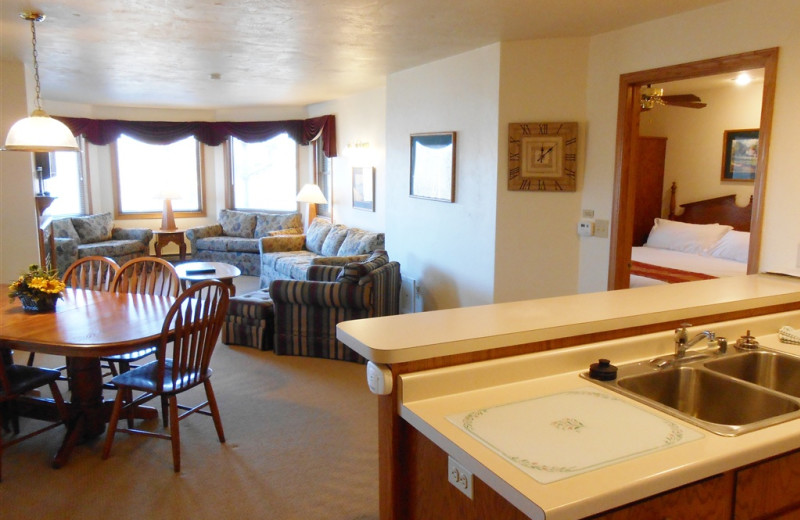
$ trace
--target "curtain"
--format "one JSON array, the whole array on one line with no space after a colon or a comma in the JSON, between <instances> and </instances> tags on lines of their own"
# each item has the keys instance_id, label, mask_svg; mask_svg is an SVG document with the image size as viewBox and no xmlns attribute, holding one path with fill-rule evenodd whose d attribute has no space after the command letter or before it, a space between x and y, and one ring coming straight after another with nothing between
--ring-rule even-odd
<instances>
[{"instance_id":1,"label":"curtain","mask_svg":"<svg viewBox=\"0 0 800 520\"><path fill-rule=\"evenodd\" d=\"M83 135L91 143L97 145L106 145L117 140L123 134L149 144L168 144L192 136L206 145L217 146L232 136L249 143L267 140L285 132L296 142L301 145L307 145L316 138L321 138L324 155L330 158L337 155L336 142L335 115L327 115L303 120L236 122L174 122L152 121L131 121L111 119L94 119L53 116L57 119L67 125L75 136Z\"/></svg>"}]
</instances>

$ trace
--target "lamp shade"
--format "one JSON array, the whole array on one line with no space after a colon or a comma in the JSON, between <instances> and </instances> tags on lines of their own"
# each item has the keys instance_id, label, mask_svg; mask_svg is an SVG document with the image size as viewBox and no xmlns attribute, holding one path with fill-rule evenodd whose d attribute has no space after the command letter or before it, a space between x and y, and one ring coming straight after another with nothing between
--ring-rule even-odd
<instances>
[{"instance_id":1,"label":"lamp shade","mask_svg":"<svg viewBox=\"0 0 800 520\"><path fill-rule=\"evenodd\" d=\"M6 139L4 149L14 151L44 152L57 151L78 151L79 147L75 138L69 128L61 122L48 116L44 111L37 109L28 117L17 121L10 129Z\"/></svg>"},{"instance_id":2,"label":"lamp shade","mask_svg":"<svg viewBox=\"0 0 800 520\"><path fill-rule=\"evenodd\" d=\"M315 184L305 184L298 194L296 200L300 202L319 204L328 204L320 188Z\"/></svg>"}]
</instances>

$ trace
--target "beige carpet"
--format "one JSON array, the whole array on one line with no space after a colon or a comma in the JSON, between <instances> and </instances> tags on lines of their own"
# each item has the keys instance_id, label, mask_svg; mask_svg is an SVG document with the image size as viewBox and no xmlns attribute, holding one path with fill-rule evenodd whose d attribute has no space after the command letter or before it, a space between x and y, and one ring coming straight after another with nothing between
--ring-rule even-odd
<instances>
[{"instance_id":1,"label":"beige carpet","mask_svg":"<svg viewBox=\"0 0 800 520\"><path fill-rule=\"evenodd\" d=\"M87 520L115 518L176 518L215 519L226 518L288 520L293 519L378 520L377 399L366 387L364 366L345 362L287 356L219 344L212 361L213 381L228 442L219 444L210 417L195 415L181 422L182 473L173 473L169 441L118 434L109 460L101 460L103 436L95 442L78 446L67 466L53 471L49 461L64 432L61 428L7 449L3 457L3 481L0 485L0 517L8 520L62 518ZM55 366L60 359L37 355L37 364ZM160 428L160 421L147 421L147 428Z\"/></svg>"}]
</instances>

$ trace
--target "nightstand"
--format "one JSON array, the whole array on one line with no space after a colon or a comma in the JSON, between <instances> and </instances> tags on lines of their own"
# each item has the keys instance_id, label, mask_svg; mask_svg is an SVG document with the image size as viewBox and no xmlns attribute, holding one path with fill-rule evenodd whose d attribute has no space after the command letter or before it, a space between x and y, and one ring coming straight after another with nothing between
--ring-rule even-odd
<instances>
[{"instance_id":1,"label":"nightstand","mask_svg":"<svg viewBox=\"0 0 800 520\"><path fill-rule=\"evenodd\" d=\"M157 257L162 257L161 251L163 246L170 243L174 243L179 246L180 260L186 260L185 230L154 230L153 233L155 237L155 253Z\"/></svg>"}]
</instances>

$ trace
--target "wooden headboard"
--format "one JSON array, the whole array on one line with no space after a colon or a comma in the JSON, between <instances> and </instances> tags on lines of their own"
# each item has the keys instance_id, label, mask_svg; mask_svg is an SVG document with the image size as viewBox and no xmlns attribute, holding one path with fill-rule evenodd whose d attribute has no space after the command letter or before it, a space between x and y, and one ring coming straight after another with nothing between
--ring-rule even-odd
<instances>
[{"instance_id":1,"label":"wooden headboard","mask_svg":"<svg viewBox=\"0 0 800 520\"><path fill-rule=\"evenodd\" d=\"M736 195L730 195L683 204L679 206L684 209L680 215L676 215L676 183L672 182L669 209L669 219L688 223L703 224L717 223L729 225L739 231L750 231L750 226L752 210L752 194L748 206L742 207L735 204Z\"/></svg>"}]
</instances>

